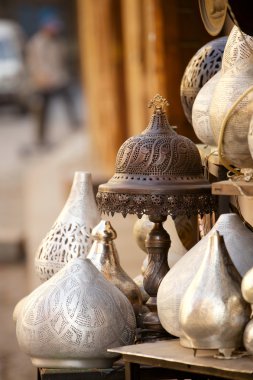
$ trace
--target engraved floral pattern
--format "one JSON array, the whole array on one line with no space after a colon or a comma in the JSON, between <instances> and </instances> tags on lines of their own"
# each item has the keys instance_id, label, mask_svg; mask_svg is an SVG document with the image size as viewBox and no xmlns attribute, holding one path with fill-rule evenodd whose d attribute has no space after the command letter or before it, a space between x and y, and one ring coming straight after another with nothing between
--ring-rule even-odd
<instances>
[{"instance_id":1,"label":"engraved floral pattern","mask_svg":"<svg viewBox=\"0 0 253 380\"><path fill-rule=\"evenodd\" d=\"M65 267L49 280L33 291L26 299L17 319L17 336L19 344L22 350L32 357L57 359L80 359L85 367L85 358L110 358L114 355L107 353L107 348L125 345L133 343L135 335L135 318L132 306L126 297L114 286L104 278L90 261L86 259L75 259L68 263Z\"/></svg>"}]
</instances>

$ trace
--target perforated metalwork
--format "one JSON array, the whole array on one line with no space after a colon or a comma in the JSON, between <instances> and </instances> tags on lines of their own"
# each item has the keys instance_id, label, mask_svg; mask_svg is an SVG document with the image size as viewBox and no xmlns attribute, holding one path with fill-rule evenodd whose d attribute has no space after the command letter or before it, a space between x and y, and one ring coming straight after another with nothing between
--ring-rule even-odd
<instances>
[{"instance_id":1,"label":"perforated metalwork","mask_svg":"<svg viewBox=\"0 0 253 380\"><path fill-rule=\"evenodd\" d=\"M168 132L159 129L154 135L152 128L156 126L157 121L162 126L166 125L165 114L152 116L151 124L151 132L148 128L144 134L128 139L119 150L116 160L116 173L141 174L144 176L159 176L159 181L161 176L171 177L179 177L187 173L189 177L201 174L201 162L196 152L197 148L188 138L178 135L172 130Z\"/></svg>"},{"instance_id":2,"label":"perforated metalwork","mask_svg":"<svg viewBox=\"0 0 253 380\"><path fill-rule=\"evenodd\" d=\"M107 348L125 345L133 343L136 325L133 309L126 297L114 286L102 276L90 261L78 258L70 262L54 276L36 289L27 297L17 319L17 337L21 349L33 358L39 359L42 366L50 359L56 368L68 366L72 361L80 367L87 367L90 363L88 359L96 358L99 364L104 363L102 359L112 359L115 355L107 352Z\"/></svg>"},{"instance_id":3,"label":"perforated metalwork","mask_svg":"<svg viewBox=\"0 0 253 380\"><path fill-rule=\"evenodd\" d=\"M78 257L86 257L92 244L91 231L93 227L97 224L100 219L100 215L98 211L92 187L91 174L87 172L76 172L74 178L71 190L68 198L60 214L52 227L41 242L35 254L35 270L41 281L47 280L72 259Z\"/></svg>"},{"instance_id":4,"label":"perforated metalwork","mask_svg":"<svg viewBox=\"0 0 253 380\"><path fill-rule=\"evenodd\" d=\"M195 144L186 137L178 135L169 125L166 114L160 108L156 108L148 126L140 135L128 139L120 148L117 155L115 173L107 183L99 186L97 201L100 211L108 213L120 212L124 215L130 213L140 216L144 214L153 215L170 215L174 217L181 214L187 215L208 213L215 208L215 199L211 196L209 183L204 179L200 155Z\"/></svg>"},{"instance_id":5,"label":"perforated metalwork","mask_svg":"<svg viewBox=\"0 0 253 380\"><path fill-rule=\"evenodd\" d=\"M227 37L222 37L211 41L206 44L201 48L197 51L188 64L183 75L180 89L181 101L184 112L187 119L191 124L192 121L192 110L193 104L197 95L199 91L208 80L215 74L220 70L222 58L225 46L227 41Z\"/></svg>"},{"instance_id":6,"label":"perforated metalwork","mask_svg":"<svg viewBox=\"0 0 253 380\"><path fill-rule=\"evenodd\" d=\"M56 222L41 243L36 254L35 265L35 269L42 281L47 280L59 270L68 262L73 258L82 256L82 258L86 256L92 244L91 234L91 230L88 226L82 225L73 221L70 223L62 223Z\"/></svg>"},{"instance_id":7,"label":"perforated metalwork","mask_svg":"<svg viewBox=\"0 0 253 380\"><path fill-rule=\"evenodd\" d=\"M225 117L236 101L249 89L253 86L253 56L250 52L238 29L234 27L228 39L228 45L225 50L223 61L225 66L222 69L222 74L214 90L212 99L209 109L209 120L217 146L222 133L222 154L228 162L238 168L253 168L253 161L249 150L247 137L251 118L253 111L253 90L241 99L227 120L223 134L222 125ZM245 35L247 41L253 45L253 37Z\"/></svg>"},{"instance_id":8,"label":"perforated metalwork","mask_svg":"<svg viewBox=\"0 0 253 380\"><path fill-rule=\"evenodd\" d=\"M128 214L135 214L140 218L143 214L150 215L170 215L174 218L179 215L186 215L188 216L200 214L208 214L216 209L216 198L208 193L206 189L202 193L199 188L199 192L195 190L194 194L180 194L176 191L173 195L157 194L143 194L135 195L124 193L113 193L99 192L97 195L97 200L101 211L108 214L121 213L124 217Z\"/></svg>"},{"instance_id":9,"label":"perforated metalwork","mask_svg":"<svg viewBox=\"0 0 253 380\"><path fill-rule=\"evenodd\" d=\"M166 114L162 112L153 114L148 127L140 135L132 137L125 141L119 150L116 159L115 175L111 178L111 183L115 183L125 181L129 183L134 182L141 186L147 186L147 183L162 184L180 182L190 182L197 178L202 179L202 169L200 157L197 149L194 143L189 139L183 136L178 135L169 125Z\"/></svg>"},{"instance_id":10,"label":"perforated metalwork","mask_svg":"<svg viewBox=\"0 0 253 380\"><path fill-rule=\"evenodd\" d=\"M241 65L241 61L246 59L246 60L252 56L252 51L250 51L250 48L253 49L253 37L246 34L240 31L237 26L234 26L232 30L229 35L222 60L222 71L223 73L235 65L239 62Z\"/></svg>"}]
</instances>

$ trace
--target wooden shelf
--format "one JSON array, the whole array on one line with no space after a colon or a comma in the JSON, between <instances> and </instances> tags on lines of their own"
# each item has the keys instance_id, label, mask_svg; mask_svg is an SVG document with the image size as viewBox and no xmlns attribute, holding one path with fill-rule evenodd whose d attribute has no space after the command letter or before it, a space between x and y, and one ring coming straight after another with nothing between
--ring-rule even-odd
<instances>
[{"instance_id":1,"label":"wooden shelf","mask_svg":"<svg viewBox=\"0 0 253 380\"><path fill-rule=\"evenodd\" d=\"M182 347L177 339L174 340L159 341L151 343L146 343L109 349L108 352L115 352L121 354L125 363L126 373L126 380L135 380L140 379L138 369L138 365L142 365L157 366L163 368L167 368L168 372L168 378L171 379L175 377L170 377L172 370L174 375L180 375L180 371L187 375L187 378L204 380L211 379L249 380L253 380L253 363L252 356L248 356L232 360L220 360L213 357L217 354L217 350L198 350L195 357L192 349Z\"/></svg>"},{"instance_id":2,"label":"wooden shelf","mask_svg":"<svg viewBox=\"0 0 253 380\"><path fill-rule=\"evenodd\" d=\"M253 183L251 182L246 182L242 180L234 181L227 180L225 181L216 182L212 183L212 194L217 195L229 195L227 196L236 195L253 196Z\"/></svg>"}]
</instances>

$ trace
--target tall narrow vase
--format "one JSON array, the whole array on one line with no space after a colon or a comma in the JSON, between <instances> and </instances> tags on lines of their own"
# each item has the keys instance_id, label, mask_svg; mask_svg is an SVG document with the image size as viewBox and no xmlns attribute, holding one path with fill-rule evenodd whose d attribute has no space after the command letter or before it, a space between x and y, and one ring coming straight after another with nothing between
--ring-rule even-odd
<instances>
[{"instance_id":1,"label":"tall narrow vase","mask_svg":"<svg viewBox=\"0 0 253 380\"><path fill-rule=\"evenodd\" d=\"M76 172L74 176L73 184L68 198L63 209L50 230L42 241L35 255L35 269L42 282L47 280L65 265L70 259L78 257L86 257L92 243L91 234L92 228L100 221L100 215L98 211L92 186L91 174L87 172Z\"/></svg>"},{"instance_id":2,"label":"tall narrow vase","mask_svg":"<svg viewBox=\"0 0 253 380\"><path fill-rule=\"evenodd\" d=\"M132 279L127 274L120 265L119 256L113 240L116 239L117 235L110 222L111 221L101 220L99 224L92 230L92 236L94 240L93 244L87 256L101 273L103 274L105 278L116 286L129 300L134 307L137 313L142 303L142 298L141 293L138 287Z\"/></svg>"},{"instance_id":3,"label":"tall narrow vase","mask_svg":"<svg viewBox=\"0 0 253 380\"><path fill-rule=\"evenodd\" d=\"M253 168L253 162L248 145L248 134L250 121L253 111L253 56L252 51L253 41L253 37L241 34L240 30L235 26L230 33L224 53L222 64L222 74L215 88L209 110L209 118L215 141L222 147L222 153L225 159L231 164L239 168ZM236 105L229 115L224 130L223 123L227 116L230 109Z\"/></svg>"}]
</instances>

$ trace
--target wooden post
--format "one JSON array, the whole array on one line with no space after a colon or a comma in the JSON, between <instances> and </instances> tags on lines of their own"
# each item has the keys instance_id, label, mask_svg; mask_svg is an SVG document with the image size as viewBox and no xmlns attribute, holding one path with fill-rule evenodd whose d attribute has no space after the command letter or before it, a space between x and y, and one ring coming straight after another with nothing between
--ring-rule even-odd
<instances>
[{"instance_id":1,"label":"wooden post","mask_svg":"<svg viewBox=\"0 0 253 380\"><path fill-rule=\"evenodd\" d=\"M128 136L133 136L141 132L145 127L147 120L146 84L143 42L144 37L143 22L143 0L122 0L122 7L123 33L125 70L126 98L126 105L128 112L128 128L127 130Z\"/></svg>"},{"instance_id":2,"label":"wooden post","mask_svg":"<svg viewBox=\"0 0 253 380\"><path fill-rule=\"evenodd\" d=\"M90 129L98 153L109 167L114 167L116 153L126 135L125 89L124 81L123 60L123 50L121 26L121 3L117 0L82 0L78 0L78 9L80 32L81 59L84 76L84 90L86 97L88 108L88 121L87 125Z\"/></svg>"},{"instance_id":3,"label":"wooden post","mask_svg":"<svg viewBox=\"0 0 253 380\"><path fill-rule=\"evenodd\" d=\"M177 132L197 141L196 135L184 116L180 98L180 84L186 65L199 48L213 38L206 33L201 19L197 0L78 0L78 9L82 70L84 74L84 90L88 106L88 126L92 134L95 147L105 163L113 170L117 151L126 138L140 133L145 127L150 115L146 107L149 101L157 92L168 99L170 105L168 111L170 124L178 126Z\"/></svg>"}]
</instances>

